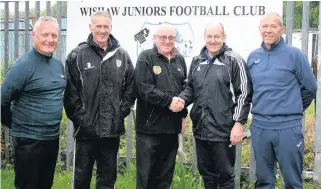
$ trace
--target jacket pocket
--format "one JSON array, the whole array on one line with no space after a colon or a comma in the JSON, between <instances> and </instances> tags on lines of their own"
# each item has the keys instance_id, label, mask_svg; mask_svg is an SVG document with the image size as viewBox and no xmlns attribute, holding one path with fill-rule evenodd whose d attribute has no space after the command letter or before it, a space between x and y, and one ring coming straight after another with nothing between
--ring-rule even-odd
<instances>
[{"instance_id":1,"label":"jacket pocket","mask_svg":"<svg viewBox=\"0 0 321 189\"><path fill-rule=\"evenodd\" d=\"M193 130L194 134L196 134L200 132L201 132L203 123L206 116L206 113L203 107L199 106L195 106L195 108L193 104L193 107L190 114L190 117L192 121L193 126Z\"/></svg>"},{"instance_id":2,"label":"jacket pocket","mask_svg":"<svg viewBox=\"0 0 321 189\"><path fill-rule=\"evenodd\" d=\"M74 136L75 138L78 134L79 136L80 131L81 131L82 134L84 132L80 130L83 130L84 130L84 127L86 127L87 117L86 119L87 115L86 117L87 114L85 108L84 109L84 113L80 115L77 116L77 120L78 120L76 124L76 127L74 127L75 129Z\"/></svg>"},{"instance_id":3,"label":"jacket pocket","mask_svg":"<svg viewBox=\"0 0 321 189\"><path fill-rule=\"evenodd\" d=\"M155 109L156 108L152 108L152 109L147 118L146 125L147 126L149 126L151 121L152 121L152 117L154 113Z\"/></svg>"},{"instance_id":4,"label":"jacket pocket","mask_svg":"<svg viewBox=\"0 0 321 189\"><path fill-rule=\"evenodd\" d=\"M220 110L214 110L210 108L208 108L208 110L210 114L208 121L209 121L219 130L223 130L221 131L228 132L233 126L233 122L234 122L232 117L232 113L230 109Z\"/></svg>"}]
</instances>

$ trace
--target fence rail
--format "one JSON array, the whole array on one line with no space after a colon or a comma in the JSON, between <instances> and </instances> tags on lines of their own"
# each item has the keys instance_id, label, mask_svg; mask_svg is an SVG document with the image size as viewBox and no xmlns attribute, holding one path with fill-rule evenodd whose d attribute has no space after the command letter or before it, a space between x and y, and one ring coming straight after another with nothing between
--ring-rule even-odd
<instances>
[{"instance_id":1,"label":"fence rail","mask_svg":"<svg viewBox=\"0 0 321 189\"><path fill-rule=\"evenodd\" d=\"M36 1L35 4L35 17L30 19L30 2L10 1L12 2L0 2L4 4L4 20L1 21L1 42L1 57L0 55L1 66L4 66L6 72L10 64L31 48L30 32L32 29L32 25L35 20L41 16L40 3L46 3L46 14L51 15L53 11L51 1L44 2ZM312 178L316 184L321 184L321 90L318 90L316 102L316 117L315 140L315 146L314 150L315 154L314 167L314 171L304 171L303 177L308 178ZM249 167L245 168L241 166L241 158L242 144L238 144L236 148L236 155L235 174L236 188L240 188L241 182L241 173L245 174L249 176L249 182L252 183L255 181L255 159L251 148L250 151L250 158ZM66 52L66 22L62 16L62 1L57 1L57 17L59 25L64 27L60 27L59 38L60 38L58 48L54 55L64 61L68 52ZM135 124L135 113L133 110L130 115L126 118L127 124L127 134L126 132L127 149L125 157L119 157L119 160L126 162L127 168L130 169L130 164L128 163L135 159L132 152L134 146L132 140L134 133L132 130ZM308 52L309 32L309 2L304 0L303 5L302 32L302 49L306 56ZM67 167L71 167L73 158L74 145L73 138L73 127L72 122L68 120L66 128L66 148L65 150L66 158L65 162ZM288 44L292 44L294 2L286 2L286 24L287 28L286 33L286 41ZM180 135L180 145L178 154L182 162L193 167L194 172L196 169L196 162L195 143L193 142L192 162L186 162L186 158L183 151L183 137ZM9 128L4 128L4 157L7 161L10 157ZM318 40L318 51L319 57L321 57L321 19L319 19ZM25 14L23 19L19 18L19 6L24 2L25 10ZM14 15L13 19L9 19L9 4L14 4ZM318 87L321 89L321 76L319 73L318 80ZM319 68L321 64L321 58L318 57ZM319 18L321 18L321 8L319 8ZM59 155L59 161L61 158Z\"/></svg>"}]
</instances>

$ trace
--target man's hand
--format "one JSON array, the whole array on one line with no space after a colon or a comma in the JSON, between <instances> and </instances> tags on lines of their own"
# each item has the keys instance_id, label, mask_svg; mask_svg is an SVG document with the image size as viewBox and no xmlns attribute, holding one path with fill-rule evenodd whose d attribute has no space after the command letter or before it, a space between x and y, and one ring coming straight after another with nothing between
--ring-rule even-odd
<instances>
[{"instance_id":1,"label":"man's hand","mask_svg":"<svg viewBox=\"0 0 321 189\"><path fill-rule=\"evenodd\" d=\"M231 131L230 140L232 145L234 145L240 142L241 140L242 142L243 136L243 125L241 123L237 122L235 122L235 124L232 129Z\"/></svg>"},{"instance_id":2,"label":"man's hand","mask_svg":"<svg viewBox=\"0 0 321 189\"><path fill-rule=\"evenodd\" d=\"M183 134L186 128L186 121L183 117L182 122L181 134L182 132Z\"/></svg>"},{"instance_id":3,"label":"man's hand","mask_svg":"<svg viewBox=\"0 0 321 189\"><path fill-rule=\"evenodd\" d=\"M184 100L178 97L173 97L172 101L170 105L169 109L174 112L178 112L182 111L183 107L184 109L185 102Z\"/></svg>"}]
</instances>

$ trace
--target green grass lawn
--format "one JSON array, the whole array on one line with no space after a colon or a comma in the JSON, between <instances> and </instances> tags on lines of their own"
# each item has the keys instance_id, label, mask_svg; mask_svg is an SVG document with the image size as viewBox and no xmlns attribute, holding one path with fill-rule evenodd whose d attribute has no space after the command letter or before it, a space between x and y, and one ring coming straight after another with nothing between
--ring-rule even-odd
<instances>
[{"instance_id":1,"label":"green grass lawn","mask_svg":"<svg viewBox=\"0 0 321 189\"><path fill-rule=\"evenodd\" d=\"M191 168L187 168L181 164L177 164L176 166L172 184L170 189L200 189L204 188L201 178L197 173L193 176ZM135 189L136 177L136 172L134 164L131 167L130 171L127 171L122 174L118 174L117 180L115 188L118 189ZM72 180L72 173L69 171L58 172L58 170L55 175L54 182L52 189L67 189L71 188ZM1 170L1 188L6 189L14 189L13 182L14 184L14 174L13 170ZM254 188L252 184L250 187L247 183L242 183L242 189L249 189ZM304 183L304 189L313 189L313 185L310 183ZM93 177L91 184L91 188L94 189L95 187L95 177ZM276 189L281 189L278 179Z\"/></svg>"},{"instance_id":2,"label":"green grass lawn","mask_svg":"<svg viewBox=\"0 0 321 189\"><path fill-rule=\"evenodd\" d=\"M314 141L315 127L314 106L313 102L312 105L307 109L306 114L305 140L305 144L304 165L305 169L313 169L314 157ZM193 175L190 168L186 168L181 164L178 163L176 166L172 184L170 189L200 189L204 188L200 176L197 174ZM71 171L63 171L62 165L57 164L56 172L54 180L53 189L67 189L71 188L72 180L72 175ZM130 170L122 174L118 174L116 185L116 189L135 189L136 181L136 173L135 166L133 163ZM14 173L12 169L12 165L8 165L8 167L4 166L1 171L1 188L6 189L14 189ZM184 150L186 154L188 162L191 162L192 158L193 142L193 138L191 130L191 122L188 118L188 125L187 130L184 135ZM242 145L242 167L247 167L249 164L250 155L250 151L249 140L245 140ZM251 187L247 182L245 177L241 179L242 189L250 189L254 188L252 183ZM120 149L122 155L124 156L126 153L126 139L124 135L121 141L121 147L124 149ZM312 184L306 182L304 185L304 189L314 189ZM278 175L276 189L281 189L279 176ZM95 189L95 177L93 177L91 184L91 188ZM62 143L65 143L65 134L62 138ZM135 156L135 149L133 149L133 156ZM321 189L321 186L315 188L317 189ZM134 130L133 132L133 136L134 138ZM249 125L247 123L247 128ZM133 142L135 141L133 138Z\"/></svg>"}]
</instances>

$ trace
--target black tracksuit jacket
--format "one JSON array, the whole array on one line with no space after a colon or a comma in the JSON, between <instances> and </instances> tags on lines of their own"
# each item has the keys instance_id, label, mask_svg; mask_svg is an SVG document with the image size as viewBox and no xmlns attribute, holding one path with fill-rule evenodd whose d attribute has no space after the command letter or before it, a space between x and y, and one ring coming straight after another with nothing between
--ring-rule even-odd
<instances>
[{"instance_id":1,"label":"black tracksuit jacket","mask_svg":"<svg viewBox=\"0 0 321 189\"><path fill-rule=\"evenodd\" d=\"M245 61L224 44L220 52L216 54L213 58L208 58L206 46L202 49L200 55L193 58L190 68L188 78L188 83L186 88L179 96L186 101L185 105L193 104L190 116L193 123L193 131L194 137L202 140L215 141L230 141L230 133L235 122L246 123L250 109L250 105L252 97L252 90L251 83Z\"/></svg>"},{"instance_id":2,"label":"black tracksuit jacket","mask_svg":"<svg viewBox=\"0 0 321 189\"><path fill-rule=\"evenodd\" d=\"M134 68L128 53L121 47L116 39L111 34L109 38L109 46L106 52L93 42L93 37L91 33L88 38L87 42L82 43L77 47L68 55L65 66L66 68L67 83L64 96L64 105L68 118L74 123L75 131L74 136L80 138L92 138L115 137L119 136L125 133L124 122L124 118L130 113L130 109L133 105L135 101L134 84Z\"/></svg>"},{"instance_id":3,"label":"black tracksuit jacket","mask_svg":"<svg viewBox=\"0 0 321 189\"><path fill-rule=\"evenodd\" d=\"M183 109L183 111L176 113L171 111L169 107L174 96L178 96L186 86L186 82L187 74L186 65L183 55L178 54L169 60L163 55L159 53L157 48L155 45L153 48L142 52L138 57L135 69L135 79L137 94L137 100L136 132L151 134L173 134L180 133L181 129L182 118L186 117L187 113L187 109Z\"/></svg>"}]
</instances>

